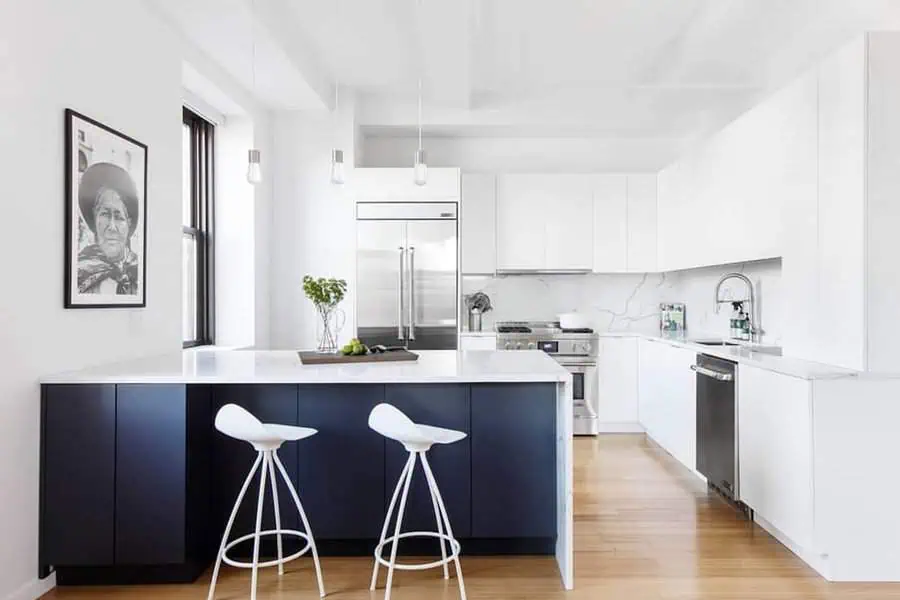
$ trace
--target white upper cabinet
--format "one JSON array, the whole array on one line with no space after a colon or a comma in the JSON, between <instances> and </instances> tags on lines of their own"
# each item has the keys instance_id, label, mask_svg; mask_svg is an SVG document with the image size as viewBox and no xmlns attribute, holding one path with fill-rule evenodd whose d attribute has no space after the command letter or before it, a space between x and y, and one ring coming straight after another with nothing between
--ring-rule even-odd
<instances>
[{"instance_id":1,"label":"white upper cabinet","mask_svg":"<svg viewBox=\"0 0 900 600\"><path fill-rule=\"evenodd\" d=\"M542 175L502 175L498 177L497 269L513 271L518 270L540 270L545 268L546 246L546 236L544 216L552 202L552 196L546 188Z\"/></svg>"},{"instance_id":2,"label":"white upper cabinet","mask_svg":"<svg viewBox=\"0 0 900 600\"><path fill-rule=\"evenodd\" d=\"M639 273L657 271L657 178L656 174L634 175L604 175L593 177L594 215L594 250L593 271L599 273Z\"/></svg>"},{"instance_id":3,"label":"white upper cabinet","mask_svg":"<svg viewBox=\"0 0 900 600\"><path fill-rule=\"evenodd\" d=\"M593 211L590 177L574 175L510 174L498 176L497 269L501 271L540 270L548 271L591 270L593 256Z\"/></svg>"},{"instance_id":4,"label":"white upper cabinet","mask_svg":"<svg viewBox=\"0 0 900 600\"><path fill-rule=\"evenodd\" d=\"M657 263L657 175L628 175L627 218L627 271L635 273L652 272L658 270Z\"/></svg>"},{"instance_id":5,"label":"white upper cabinet","mask_svg":"<svg viewBox=\"0 0 900 600\"><path fill-rule=\"evenodd\" d=\"M460 170L455 168L428 168L426 184L421 186L414 184L413 168L355 168L346 185L349 192L358 202L377 201L457 201L460 196Z\"/></svg>"},{"instance_id":6,"label":"white upper cabinet","mask_svg":"<svg viewBox=\"0 0 900 600\"><path fill-rule=\"evenodd\" d=\"M593 222L594 226L593 253L593 271L600 273L619 273L627 271L628 238L628 178L624 175L596 175L593 180L593 195L594 207Z\"/></svg>"},{"instance_id":7,"label":"white upper cabinet","mask_svg":"<svg viewBox=\"0 0 900 600\"><path fill-rule=\"evenodd\" d=\"M546 232L546 262L545 267L549 270L562 270L591 271L593 262L593 203L590 177L578 175L562 175L549 177L551 187L557 192L555 198L546 208L545 214Z\"/></svg>"},{"instance_id":8,"label":"white upper cabinet","mask_svg":"<svg viewBox=\"0 0 900 600\"><path fill-rule=\"evenodd\" d=\"M809 128L809 116L816 114L815 80L799 81L778 92L727 126L699 148L661 171L658 182L658 269L673 270L772 258L782 256L787 236L783 224L784 205L796 200L798 181L805 174L797 169L807 168L806 156L815 143L815 127Z\"/></svg>"},{"instance_id":9,"label":"white upper cabinet","mask_svg":"<svg viewBox=\"0 0 900 600\"><path fill-rule=\"evenodd\" d=\"M460 221L461 273L466 274L492 274L496 271L497 261L496 237L497 229L496 177L491 174L463 174L462 181Z\"/></svg>"}]
</instances>

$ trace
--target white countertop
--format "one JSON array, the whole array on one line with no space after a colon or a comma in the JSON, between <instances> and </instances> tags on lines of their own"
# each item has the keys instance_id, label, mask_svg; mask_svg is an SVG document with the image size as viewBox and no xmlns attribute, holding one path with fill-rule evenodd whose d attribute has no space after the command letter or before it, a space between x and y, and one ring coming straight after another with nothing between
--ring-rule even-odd
<instances>
[{"instance_id":1,"label":"white countertop","mask_svg":"<svg viewBox=\"0 0 900 600\"><path fill-rule=\"evenodd\" d=\"M342 383L398 383L569 382L571 377L567 370L541 351L502 352L489 350L467 351L444 350L418 351L419 360L415 362L370 363L326 365L302 365L296 351L224 350L192 350L128 361L42 377L41 383L51 384L66 383L308 383L319 384Z\"/></svg>"},{"instance_id":2,"label":"white countertop","mask_svg":"<svg viewBox=\"0 0 900 600\"><path fill-rule=\"evenodd\" d=\"M465 330L460 331L460 336L477 337L496 337L497 333L492 330L473 331Z\"/></svg>"},{"instance_id":3,"label":"white countertop","mask_svg":"<svg viewBox=\"0 0 900 600\"><path fill-rule=\"evenodd\" d=\"M836 366L755 351L749 346L742 345L734 346L708 346L689 341L691 339L712 339L716 336L691 335L688 339L649 334L631 333L616 333L604 334L600 333L600 337L613 337L632 336L658 342L733 361L737 363L760 368L803 379L836 379L861 376L861 372Z\"/></svg>"}]
</instances>

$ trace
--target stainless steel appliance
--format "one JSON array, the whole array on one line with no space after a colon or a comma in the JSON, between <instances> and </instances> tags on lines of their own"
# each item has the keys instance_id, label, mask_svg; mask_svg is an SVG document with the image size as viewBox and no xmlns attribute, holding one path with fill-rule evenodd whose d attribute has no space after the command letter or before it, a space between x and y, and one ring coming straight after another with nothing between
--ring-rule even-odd
<instances>
[{"instance_id":1,"label":"stainless steel appliance","mask_svg":"<svg viewBox=\"0 0 900 600\"><path fill-rule=\"evenodd\" d=\"M560 327L558 322L499 322L494 326L497 333L497 350L542 350L551 356L571 373L573 378L574 435L596 435L598 431L598 415L599 405L597 361L598 345L598 335L590 329L565 330Z\"/></svg>"},{"instance_id":2,"label":"stainless steel appliance","mask_svg":"<svg viewBox=\"0 0 900 600\"><path fill-rule=\"evenodd\" d=\"M707 483L731 501L739 504L740 498L739 488L738 433L736 403L736 364L730 361L700 353L691 369L696 372L696 454L697 470L707 478Z\"/></svg>"},{"instance_id":3,"label":"stainless steel appliance","mask_svg":"<svg viewBox=\"0 0 900 600\"><path fill-rule=\"evenodd\" d=\"M404 345L410 349L457 349L458 290L457 203L380 202L357 204L357 292L356 301L357 337L367 345L382 344L386 346Z\"/></svg>"}]
</instances>

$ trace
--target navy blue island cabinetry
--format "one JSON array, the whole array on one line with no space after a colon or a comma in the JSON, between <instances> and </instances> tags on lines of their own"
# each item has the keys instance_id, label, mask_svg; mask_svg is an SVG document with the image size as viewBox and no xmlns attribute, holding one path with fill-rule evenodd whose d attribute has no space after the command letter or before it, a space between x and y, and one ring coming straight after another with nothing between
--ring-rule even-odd
<instances>
[{"instance_id":1,"label":"navy blue island cabinetry","mask_svg":"<svg viewBox=\"0 0 900 600\"><path fill-rule=\"evenodd\" d=\"M303 501L321 554L372 555L393 488L407 455L402 446L368 429L368 414L379 401L394 404L416 421L466 431L468 438L454 445L433 448L429 457L464 554L553 554L557 535L557 383L135 383L118 381L111 383L44 383L42 390L40 575L56 571L59 584L113 584L193 581L210 565L233 502L256 454L250 446L214 431L214 413L227 402L242 405L263 421L308 426L319 430L313 438L284 445L279 454ZM423 478L414 479L403 529L434 530L434 514ZM256 502L244 502L232 536L252 532ZM281 501L283 527L295 528L298 520L291 502ZM274 518L268 505L263 527L271 526ZM263 544L263 553L271 554L275 548ZM286 488L278 496L287 500Z\"/></svg>"}]
</instances>

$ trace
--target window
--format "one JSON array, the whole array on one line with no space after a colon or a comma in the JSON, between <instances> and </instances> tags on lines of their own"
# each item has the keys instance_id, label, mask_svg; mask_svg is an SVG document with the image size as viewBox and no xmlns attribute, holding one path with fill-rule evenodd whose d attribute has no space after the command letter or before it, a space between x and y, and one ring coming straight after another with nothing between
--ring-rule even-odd
<instances>
[{"instance_id":1,"label":"window","mask_svg":"<svg viewBox=\"0 0 900 600\"><path fill-rule=\"evenodd\" d=\"M185 107L183 113L182 147L183 155L182 217L183 225L183 344L185 348L212 344L214 339L213 298L213 242L212 238L214 195L214 125Z\"/></svg>"}]
</instances>

